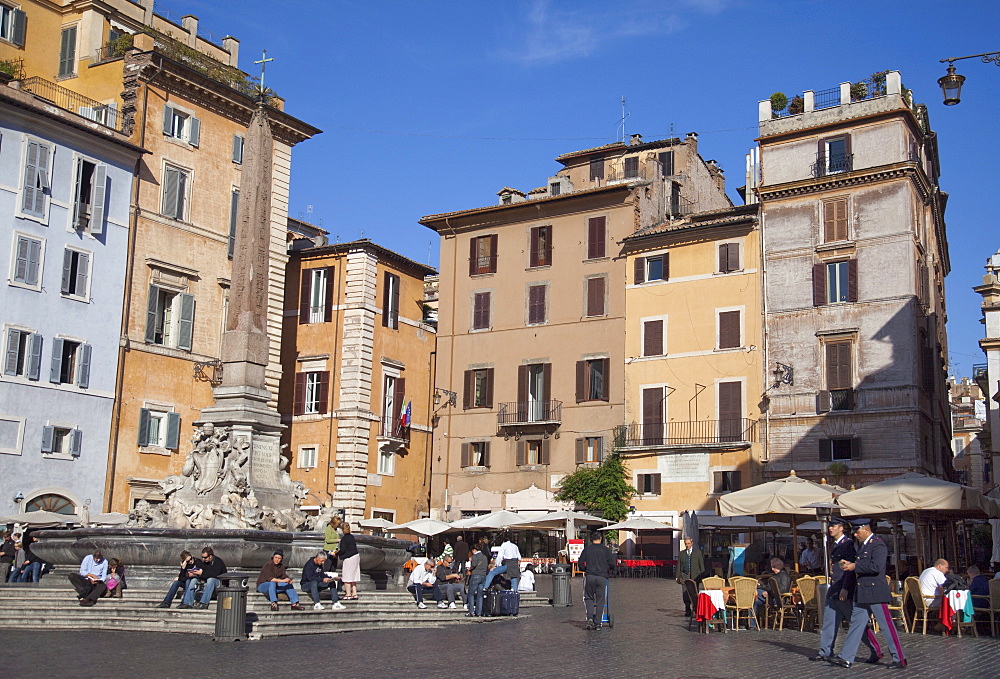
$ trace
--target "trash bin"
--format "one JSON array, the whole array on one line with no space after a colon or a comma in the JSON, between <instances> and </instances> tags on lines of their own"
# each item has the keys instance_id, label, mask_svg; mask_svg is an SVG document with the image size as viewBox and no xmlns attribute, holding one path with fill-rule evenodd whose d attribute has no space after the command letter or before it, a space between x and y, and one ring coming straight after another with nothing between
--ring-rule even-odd
<instances>
[{"instance_id":1,"label":"trash bin","mask_svg":"<svg viewBox=\"0 0 1000 679\"><path fill-rule=\"evenodd\" d=\"M824 610L827 594L829 589L829 585L824 583L817 586L817 627L822 630L824 619Z\"/></svg>"},{"instance_id":2,"label":"trash bin","mask_svg":"<svg viewBox=\"0 0 1000 679\"><path fill-rule=\"evenodd\" d=\"M552 605L558 607L567 607L572 606L571 595L571 565L567 564L557 564L553 567L552 576L552 582L553 592Z\"/></svg>"},{"instance_id":3,"label":"trash bin","mask_svg":"<svg viewBox=\"0 0 1000 679\"><path fill-rule=\"evenodd\" d=\"M217 602L214 641L247 641L246 626L246 616L248 587L242 586L229 586L217 588Z\"/></svg>"}]
</instances>

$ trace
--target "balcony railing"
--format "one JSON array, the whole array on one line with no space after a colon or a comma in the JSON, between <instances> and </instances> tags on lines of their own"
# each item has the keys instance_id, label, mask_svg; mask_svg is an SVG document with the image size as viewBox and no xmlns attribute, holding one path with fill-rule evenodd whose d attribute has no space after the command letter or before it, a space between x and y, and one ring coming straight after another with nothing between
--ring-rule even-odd
<instances>
[{"instance_id":1,"label":"balcony railing","mask_svg":"<svg viewBox=\"0 0 1000 679\"><path fill-rule=\"evenodd\" d=\"M56 106L118 131L122 131L122 118L117 109L79 94L47 80L37 77L30 77L23 81L21 87L22 91L28 92L39 98L50 102Z\"/></svg>"},{"instance_id":2,"label":"balcony railing","mask_svg":"<svg viewBox=\"0 0 1000 679\"><path fill-rule=\"evenodd\" d=\"M829 157L822 153L818 153L816 162L812 166L811 172L813 177L818 177L845 172L853 171L853 154L836 154Z\"/></svg>"},{"instance_id":3,"label":"balcony railing","mask_svg":"<svg viewBox=\"0 0 1000 679\"><path fill-rule=\"evenodd\" d=\"M557 400L547 401L525 401L500 403L498 411L498 423L499 427L535 424L556 424L561 423L561 412L562 402Z\"/></svg>"},{"instance_id":4,"label":"balcony railing","mask_svg":"<svg viewBox=\"0 0 1000 679\"><path fill-rule=\"evenodd\" d=\"M619 449L673 446L729 446L733 444L748 444L756 441L757 420L742 418L728 420L670 421L665 423L621 425L615 428L615 444Z\"/></svg>"},{"instance_id":5,"label":"balcony railing","mask_svg":"<svg viewBox=\"0 0 1000 679\"><path fill-rule=\"evenodd\" d=\"M988 379L988 364L974 364L972 367L972 375L974 380L984 379Z\"/></svg>"}]
</instances>

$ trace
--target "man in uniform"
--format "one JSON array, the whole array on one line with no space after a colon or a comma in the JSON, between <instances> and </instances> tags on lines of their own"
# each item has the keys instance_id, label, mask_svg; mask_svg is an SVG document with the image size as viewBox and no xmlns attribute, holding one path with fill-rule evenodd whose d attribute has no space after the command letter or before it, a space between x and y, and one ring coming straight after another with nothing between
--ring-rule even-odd
<instances>
[{"instance_id":1,"label":"man in uniform","mask_svg":"<svg viewBox=\"0 0 1000 679\"><path fill-rule=\"evenodd\" d=\"M679 573L676 581L681 584L686 579L691 579L699 583L704 575L705 567L702 552L694 546L693 539L689 537L684 539L685 548L680 555L678 563L679 567ZM693 608L697 603L690 600L686 590L682 586L683 599L685 610L684 616L691 616Z\"/></svg>"},{"instance_id":2,"label":"man in uniform","mask_svg":"<svg viewBox=\"0 0 1000 679\"><path fill-rule=\"evenodd\" d=\"M844 619L850 619L852 614L852 601L855 591L855 572L841 569L841 562L856 562L856 548L854 542L845 534L850 525L847 520L838 517L832 519L828 528L829 536L833 543L829 555L833 565L830 571L831 580L824 604L823 625L820 638L820 647L818 653L810 657L811 661L829 660L832 656L838 632ZM865 663L876 664L882 656L881 650L871 629L866 627L862 640L869 649L870 655Z\"/></svg>"},{"instance_id":3,"label":"man in uniform","mask_svg":"<svg viewBox=\"0 0 1000 679\"><path fill-rule=\"evenodd\" d=\"M859 543L856 562L843 561L839 567L845 571L853 571L856 579L855 596L848 633L839 656L829 656L829 662L844 667L850 667L854 661L858 647L868 625L869 618L873 617L886 637L893 660L892 668L905 668L907 664L898 638L897 631L889 613L887 604L891 601L891 593L886 576L886 569L888 550L884 542L873 533L874 521L867 519L856 519L852 521L855 537Z\"/></svg>"}]
</instances>

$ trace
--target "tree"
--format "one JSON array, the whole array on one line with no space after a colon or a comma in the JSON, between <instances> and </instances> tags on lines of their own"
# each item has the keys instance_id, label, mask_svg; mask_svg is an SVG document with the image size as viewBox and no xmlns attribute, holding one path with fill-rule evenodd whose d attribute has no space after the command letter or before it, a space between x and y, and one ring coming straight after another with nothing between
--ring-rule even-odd
<instances>
[{"instance_id":1,"label":"tree","mask_svg":"<svg viewBox=\"0 0 1000 679\"><path fill-rule=\"evenodd\" d=\"M572 502L591 512L600 512L605 519L615 522L622 521L628 516L631 498L638 492L630 483L630 472L619 455L613 453L596 468L581 467L561 480L555 500Z\"/></svg>"}]
</instances>

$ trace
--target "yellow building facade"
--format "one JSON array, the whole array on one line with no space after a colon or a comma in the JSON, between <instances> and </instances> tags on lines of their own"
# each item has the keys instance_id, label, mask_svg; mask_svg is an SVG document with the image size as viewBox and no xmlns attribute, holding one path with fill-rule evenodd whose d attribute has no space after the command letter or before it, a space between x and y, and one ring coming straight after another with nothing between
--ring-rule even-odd
<instances>
[{"instance_id":1,"label":"yellow building facade","mask_svg":"<svg viewBox=\"0 0 1000 679\"><path fill-rule=\"evenodd\" d=\"M756 205L749 205L701 213L641 229L623 241L629 279L625 287L625 424L616 429L615 448L625 457L638 493L632 501L637 512L679 526L683 511L713 512L718 496L759 482L759 417L766 398L762 362L760 244Z\"/></svg>"}]
</instances>

